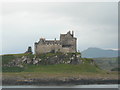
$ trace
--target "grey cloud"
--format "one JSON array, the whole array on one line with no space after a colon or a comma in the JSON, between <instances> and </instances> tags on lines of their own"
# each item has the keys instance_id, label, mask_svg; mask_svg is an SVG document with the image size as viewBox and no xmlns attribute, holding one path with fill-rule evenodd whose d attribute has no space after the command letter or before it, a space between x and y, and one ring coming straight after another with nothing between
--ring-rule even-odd
<instances>
[{"instance_id":1,"label":"grey cloud","mask_svg":"<svg viewBox=\"0 0 120 90\"><path fill-rule=\"evenodd\" d=\"M79 50L83 50L89 47L111 48L117 48L117 32L118 34L117 27L117 23L118 19L117 14L117 3L109 3L111 2L105 3L99 3L95 2L91 3L87 2L89 3L4 3L2 4L2 8L3 24L2 22L3 30L3 38L2 36L3 43L2 41L3 47L3 53L11 53L24 52L24 50L30 45L34 46L33 45L35 41L39 40L40 37L45 37L48 39L52 39L56 38L59 39L59 34L61 33L65 33L69 30L73 30L75 31L75 35L78 39L78 48ZM18 49L17 47L19 47L19 51Z\"/></svg>"}]
</instances>

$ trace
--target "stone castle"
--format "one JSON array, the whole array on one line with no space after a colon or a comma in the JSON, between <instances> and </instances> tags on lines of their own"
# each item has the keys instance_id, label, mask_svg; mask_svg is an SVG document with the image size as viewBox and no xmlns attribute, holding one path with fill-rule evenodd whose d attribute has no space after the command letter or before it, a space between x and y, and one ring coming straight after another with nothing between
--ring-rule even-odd
<instances>
[{"instance_id":1,"label":"stone castle","mask_svg":"<svg viewBox=\"0 0 120 90\"><path fill-rule=\"evenodd\" d=\"M53 40L47 40L44 38L39 38L41 39L37 42L35 42L35 54L38 54L51 52L56 53L56 52L71 53L75 53L76 51L76 43L77 39L78 38L74 37L74 33L72 30L72 34L69 30L69 32L66 33L68 34L60 34L60 40L55 40L57 39Z\"/></svg>"}]
</instances>

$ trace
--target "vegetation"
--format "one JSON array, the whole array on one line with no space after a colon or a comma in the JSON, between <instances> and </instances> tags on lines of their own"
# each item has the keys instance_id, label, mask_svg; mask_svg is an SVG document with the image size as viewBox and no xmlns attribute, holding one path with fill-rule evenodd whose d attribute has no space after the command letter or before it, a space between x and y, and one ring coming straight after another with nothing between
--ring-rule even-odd
<instances>
[{"instance_id":1,"label":"vegetation","mask_svg":"<svg viewBox=\"0 0 120 90\"><path fill-rule=\"evenodd\" d=\"M92 65L88 64L75 65L67 64L59 64L55 65L36 65L38 66L34 65L27 65L23 68L18 68L14 67L13 69L13 67L8 69L9 68L5 68L8 70L6 71L4 70L3 74L2 72L3 77L8 78L12 78L17 77L26 79L33 78L41 78L46 80L46 78L51 78L55 79L55 78L59 79L59 78L61 79L65 77L77 78L81 77L79 78L117 78L117 73L115 72L110 73L105 71L101 70L98 68Z\"/></svg>"},{"instance_id":2,"label":"vegetation","mask_svg":"<svg viewBox=\"0 0 120 90\"><path fill-rule=\"evenodd\" d=\"M2 69L3 72L52 72L50 73L59 72L68 72L66 73L71 72L69 73L75 72L79 73L84 72L90 72L97 73L102 71L96 64L92 65L91 63L93 62L93 59L89 58L81 58L81 59L84 63L77 65L65 64L49 65L24 65L24 67L20 68L22 67L11 67L3 66ZM36 55L32 54L11 54L7 55L2 55L2 65L7 64L13 60L13 59L24 56L28 56L28 57L32 58ZM97 65L101 66L101 64L103 64L101 61L105 60L104 61L104 64L106 63L107 63L108 60L110 65L112 65L112 63L117 62L116 59L117 58L95 58L96 63L100 63ZM57 55L61 55L63 54L59 52L57 53L52 53L42 54L36 57L44 58L51 57ZM68 53L69 56L73 55L73 53ZM77 53L75 54L79 54L81 53ZM112 61L111 63L110 61L111 59ZM107 65L103 66L105 67ZM115 69L111 70L114 71L114 70Z\"/></svg>"},{"instance_id":3,"label":"vegetation","mask_svg":"<svg viewBox=\"0 0 120 90\"><path fill-rule=\"evenodd\" d=\"M55 77L59 76L62 77L66 77L73 76L78 77L82 75L83 76L87 76L87 77L91 76L93 77L97 76L99 77L103 76L108 77L108 73L104 70L100 69L98 66L93 63L93 59L89 58L81 58L81 59L84 63L79 64L75 65L71 64L62 64L46 65L38 65L26 64L22 65L25 67L15 67L17 66L12 67L4 66L6 64L10 62L14 59L18 57L26 56L26 55L32 58L36 55L30 54L12 54L10 55L2 55L2 65L3 63L2 72L4 73L2 73L4 77L26 77L26 78L30 77L34 78L39 77L37 78L46 77ZM36 57L44 58L51 57L57 55L61 55L62 53L49 53L45 54L42 54ZM117 77L115 76L118 74L114 73L116 74L110 74L109 73L110 78L111 76L110 75L114 75L112 77ZM72 56L72 53L68 53L68 55ZM113 71L115 71L114 69Z\"/></svg>"},{"instance_id":4,"label":"vegetation","mask_svg":"<svg viewBox=\"0 0 120 90\"><path fill-rule=\"evenodd\" d=\"M2 56L2 65L7 64L13 60L17 58L19 58L23 56L27 56L31 58L35 57L34 56L34 54L29 54L25 53L27 54L8 54L0 56L1 58Z\"/></svg>"},{"instance_id":5,"label":"vegetation","mask_svg":"<svg viewBox=\"0 0 120 90\"><path fill-rule=\"evenodd\" d=\"M4 64L8 64L10 62L14 59L15 59L15 56L13 55L3 55L2 58L2 66Z\"/></svg>"},{"instance_id":6,"label":"vegetation","mask_svg":"<svg viewBox=\"0 0 120 90\"><path fill-rule=\"evenodd\" d=\"M100 72L100 70L92 65L88 64L77 65L65 64L59 64L55 65L37 65L39 66L31 65L27 65L24 71L25 72L34 72L49 73L75 73L90 72L96 73Z\"/></svg>"},{"instance_id":7,"label":"vegetation","mask_svg":"<svg viewBox=\"0 0 120 90\"><path fill-rule=\"evenodd\" d=\"M45 73L43 72L56 73L60 72L63 73L76 73L87 72L91 72L95 73L100 72L100 69L96 67L97 66L91 64L92 60L93 59L82 58L81 61L82 59L84 63L82 64L74 65L68 64L64 64L48 65L31 65L25 64L24 67L20 68L22 67L11 67L3 66L2 69L3 72L38 72ZM3 64L8 64L10 62L14 59L20 57L28 55L27 56L32 58L35 56L31 54L12 54L10 55L3 55L2 58L2 64L5 65ZM44 58L51 57L57 55L62 55L62 53L49 53L45 54L42 54L36 57ZM67 54L71 56L73 54L74 53L69 53Z\"/></svg>"},{"instance_id":8,"label":"vegetation","mask_svg":"<svg viewBox=\"0 0 120 90\"><path fill-rule=\"evenodd\" d=\"M118 58L116 57L112 58L93 58L93 59L97 65L98 66L102 69L110 71L110 70L113 71L112 69L116 68L120 65L117 64L120 64Z\"/></svg>"},{"instance_id":9,"label":"vegetation","mask_svg":"<svg viewBox=\"0 0 120 90\"><path fill-rule=\"evenodd\" d=\"M11 67L3 66L2 71L5 72L38 72L45 73L43 72L48 73L59 73L57 72L62 73L76 73L89 72L87 73L91 72L94 73L98 73L102 71L103 70L101 70L95 66L88 63L88 61L87 61L83 64L74 65L68 64L62 64L48 65L30 65L32 64L29 65L25 64L27 65L23 65L25 66L21 68L22 67Z\"/></svg>"},{"instance_id":10,"label":"vegetation","mask_svg":"<svg viewBox=\"0 0 120 90\"><path fill-rule=\"evenodd\" d=\"M114 68L112 69L110 70L112 71L120 71L120 68Z\"/></svg>"},{"instance_id":11,"label":"vegetation","mask_svg":"<svg viewBox=\"0 0 120 90\"><path fill-rule=\"evenodd\" d=\"M2 66L2 72L20 72L24 71L24 68L16 67L8 67L4 66L3 68Z\"/></svg>"}]
</instances>

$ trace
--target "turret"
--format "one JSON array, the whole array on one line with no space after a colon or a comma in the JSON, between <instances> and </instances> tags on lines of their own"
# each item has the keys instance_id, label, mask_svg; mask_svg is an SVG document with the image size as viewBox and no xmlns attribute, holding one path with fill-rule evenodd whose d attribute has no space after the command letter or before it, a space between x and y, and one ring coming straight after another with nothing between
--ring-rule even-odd
<instances>
[{"instance_id":1,"label":"turret","mask_svg":"<svg viewBox=\"0 0 120 90\"><path fill-rule=\"evenodd\" d=\"M25 53L33 54L32 53L32 49L30 45Z\"/></svg>"},{"instance_id":2,"label":"turret","mask_svg":"<svg viewBox=\"0 0 120 90\"><path fill-rule=\"evenodd\" d=\"M72 31L72 35L74 38L74 31Z\"/></svg>"}]
</instances>

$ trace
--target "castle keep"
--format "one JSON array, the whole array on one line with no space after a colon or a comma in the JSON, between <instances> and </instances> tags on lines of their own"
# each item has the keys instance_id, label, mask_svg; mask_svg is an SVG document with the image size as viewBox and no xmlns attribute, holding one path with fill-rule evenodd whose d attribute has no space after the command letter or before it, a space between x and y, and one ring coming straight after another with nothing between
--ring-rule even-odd
<instances>
[{"instance_id":1,"label":"castle keep","mask_svg":"<svg viewBox=\"0 0 120 90\"><path fill-rule=\"evenodd\" d=\"M35 54L45 53L52 52L56 53L57 52L70 53L68 52L75 53L76 51L76 42L77 38L74 37L74 33L72 30L72 34L69 30L69 32L66 33L68 34L60 34L60 40L55 40L57 39L53 40L47 40L44 38L39 38L41 39L37 42L35 42Z\"/></svg>"}]
</instances>

